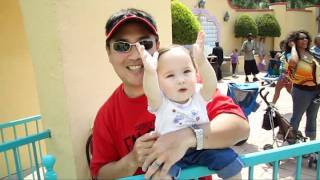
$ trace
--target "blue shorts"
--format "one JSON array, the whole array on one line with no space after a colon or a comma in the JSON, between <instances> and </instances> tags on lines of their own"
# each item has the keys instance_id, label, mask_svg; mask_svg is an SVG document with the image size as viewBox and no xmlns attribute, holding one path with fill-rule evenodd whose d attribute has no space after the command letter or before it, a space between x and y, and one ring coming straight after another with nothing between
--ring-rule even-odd
<instances>
[{"instance_id":1,"label":"blue shorts","mask_svg":"<svg viewBox=\"0 0 320 180\"><path fill-rule=\"evenodd\" d=\"M169 171L169 175L177 179L180 175L181 169L187 168L187 167L196 165L205 166L209 169L215 171L220 178L226 179L231 177L237 174L242 170L243 164L239 158L236 152L234 152L230 147L225 149L209 149L201 150L189 149L186 153L183 158L173 165Z\"/></svg>"}]
</instances>

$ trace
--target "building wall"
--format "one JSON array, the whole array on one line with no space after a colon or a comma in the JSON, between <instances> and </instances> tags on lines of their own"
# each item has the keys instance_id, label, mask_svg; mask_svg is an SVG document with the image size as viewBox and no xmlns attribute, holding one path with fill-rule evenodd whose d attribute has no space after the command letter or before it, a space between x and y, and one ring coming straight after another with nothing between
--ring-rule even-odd
<instances>
[{"instance_id":1,"label":"building wall","mask_svg":"<svg viewBox=\"0 0 320 180\"><path fill-rule=\"evenodd\" d=\"M234 48L240 48L244 39L242 38L236 38L234 35L234 24L236 19L242 14L247 14L255 19L256 17L267 13L275 15L280 25L281 29L281 36L278 38L266 38L266 49L267 51L275 49L275 50L279 50L279 42L286 37L288 33L294 30L303 29L307 30L314 37L317 31L317 25L315 21L318 9L317 7L308 8L308 10L298 10L286 9L286 3L275 3L271 6L269 10L250 9L246 10L237 8L231 5L230 0L211 0L206 2L205 9L213 16L215 16L218 21L220 25L220 40L221 38L220 44L224 49L226 55L230 54ZM182 2L192 10L197 8L197 0L179 0ZM228 22L223 21L223 17L226 12L229 12L230 18Z\"/></svg>"},{"instance_id":2,"label":"building wall","mask_svg":"<svg viewBox=\"0 0 320 180\"><path fill-rule=\"evenodd\" d=\"M107 18L114 12L123 8L132 7L143 9L151 13L156 19L158 24L161 44L166 45L171 43L171 22L170 1L161 1L139 0L135 1L119 0L113 0L105 1L95 0L91 1L83 0L76 1L72 0L56 1L46 0L40 1L36 0L20 1L20 3L32 59L34 65L36 80L38 88L39 98L41 113L45 120L43 125L52 130L53 136L48 143L48 152L54 154L57 158L56 169L60 179L87 179L89 176L89 172L85 157L85 143L88 136L96 114L99 108L120 84L120 80L114 72L111 65L108 61L107 54L105 50L105 35L104 28Z\"/></svg>"},{"instance_id":3,"label":"building wall","mask_svg":"<svg viewBox=\"0 0 320 180\"><path fill-rule=\"evenodd\" d=\"M14 120L29 116L39 114L39 107L38 98L34 75L34 72L30 55L27 45L26 35L24 31L22 15L19 6L18 1L14 0L8 1L0 1L0 22L1 26L0 31L0 124L10 120ZM0 156L0 179L6 173L4 156ZM5 140L9 140L14 138L13 130L6 128L3 132ZM29 157L20 156L23 170L29 166ZM17 136L21 137L25 136L23 127L17 127ZM28 125L29 133L34 133L36 129L32 126ZM20 148L20 155L27 154L26 148ZM12 153L8 153L8 159L12 162L14 161ZM15 168L14 163L9 163L11 170Z\"/></svg>"},{"instance_id":4,"label":"building wall","mask_svg":"<svg viewBox=\"0 0 320 180\"><path fill-rule=\"evenodd\" d=\"M0 31L0 100L0 123L5 121L18 119L24 117L39 114L39 108L37 92L35 83L34 74L31 58L28 50L26 38L23 25L23 21L17 0L11 0L9 1L0 1L0 22L1 26Z\"/></svg>"}]
</instances>

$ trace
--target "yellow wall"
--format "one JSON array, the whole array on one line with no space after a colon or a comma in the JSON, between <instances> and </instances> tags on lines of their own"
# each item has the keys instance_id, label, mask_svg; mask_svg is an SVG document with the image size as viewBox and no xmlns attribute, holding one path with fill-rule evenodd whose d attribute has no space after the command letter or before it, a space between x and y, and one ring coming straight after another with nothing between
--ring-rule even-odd
<instances>
[{"instance_id":1,"label":"yellow wall","mask_svg":"<svg viewBox=\"0 0 320 180\"><path fill-rule=\"evenodd\" d=\"M28 50L26 36L23 25L23 21L18 2L19 1L13 0L7 1L0 1L0 26L1 24L0 33L0 123L25 117L39 114L39 109L38 98L33 69L31 58ZM22 166L23 169L29 167L29 158L23 155L27 155L26 148L21 148L20 151ZM0 156L0 177L6 174L4 156ZM13 140L13 134L12 129L4 129L4 140ZM18 137L25 137L24 128L18 126L17 131ZM29 133L35 133L35 127L28 125ZM8 154L9 161L13 162L12 152ZM10 163L10 168L14 169L15 167L13 163Z\"/></svg>"},{"instance_id":2,"label":"yellow wall","mask_svg":"<svg viewBox=\"0 0 320 180\"><path fill-rule=\"evenodd\" d=\"M0 78L0 122L17 119L28 116L39 114L39 108L37 92L36 88L32 63L30 55L28 50L25 32L24 30L22 17L17 0L10 0L8 1L0 1Z\"/></svg>"},{"instance_id":3,"label":"yellow wall","mask_svg":"<svg viewBox=\"0 0 320 180\"><path fill-rule=\"evenodd\" d=\"M171 44L171 24L170 1L158 1L142 0L133 1L121 0L102 1L98 0L90 1L85 0L77 1L71 0L57 1L45 0L41 1L35 0L20 0L21 7L35 71L39 95L39 100L41 109L41 113L44 118L44 126L52 130L53 136L48 145L48 152L54 154L57 158L57 162L56 169L59 175L59 179L87 179L89 173L85 157L85 144L89 131L98 109L106 100L120 83L120 81L114 72L110 63L108 63L107 54L105 50L105 37L104 28L107 18L114 12L127 7L134 7L143 9L151 13L157 21L159 29L160 39L162 45Z\"/></svg>"}]
</instances>

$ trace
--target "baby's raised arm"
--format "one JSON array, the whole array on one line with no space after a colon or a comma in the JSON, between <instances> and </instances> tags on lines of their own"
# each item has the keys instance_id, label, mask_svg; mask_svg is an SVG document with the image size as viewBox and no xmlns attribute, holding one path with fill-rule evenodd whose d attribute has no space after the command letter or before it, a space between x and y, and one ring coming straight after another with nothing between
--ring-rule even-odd
<instances>
[{"instance_id":1,"label":"baby's raised arm","mask_svg":"<svg viewBox=\"0 0 320 180\"><path fill-rule=\"evenodd\" d=\"M196 42L193 46L193 54L196 65L197 64L200 75L203 82L203 86L200 92L205 101L209 101L214 93L215 93L217 86L217 80L215 72L211 65L207 60L204 54L205 33L201 31L198 34Z\"/></svg>"},{"instance_id":2,"label":"baby's raised arm","mask_svg":"<svg viewBox=\"0 0 320 180\"><path fill-rule=\"evenodd\" d=\"M158 81L157 68L158 56L158 52L155 52L152 57L149 52L145 50L144 46L142 46L138 43L136 43L136 46L141 57L144 66L143 87L148 100L148 104L151 108L153 110L157 110L161 104L162 102L161 93Z\"/></svg>"}]
</instances>

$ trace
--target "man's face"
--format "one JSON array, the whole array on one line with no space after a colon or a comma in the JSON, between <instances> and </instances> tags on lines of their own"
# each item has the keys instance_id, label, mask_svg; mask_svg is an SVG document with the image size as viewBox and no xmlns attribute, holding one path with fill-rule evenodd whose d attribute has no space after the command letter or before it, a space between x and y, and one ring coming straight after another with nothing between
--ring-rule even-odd
<instances>
[{"instance_id":1,"label":"man's face","mask_svg":"<svg viewBox=\"0 0 320 180\"><path fill-rule=\"evenodd\" d=\"M123 42L127 42L131 44L145 40L152 40L153 44L152 48L148 49L149 53L153 54L157 50L159 46L159 42L156 42L156 37L151 33L143 26L137 23L129 23L119 28L119 29L110 40L109 45L110 45L107 49L109 60L117 74L124 83L125 92L128 94L135 94L138 92L130 92L136 90L142 90L143 74L144 70L142 61L136 47L133 45L128 52L119 52L114 49L114 43L121 41Z\"/></svg>"}]
</instances>

